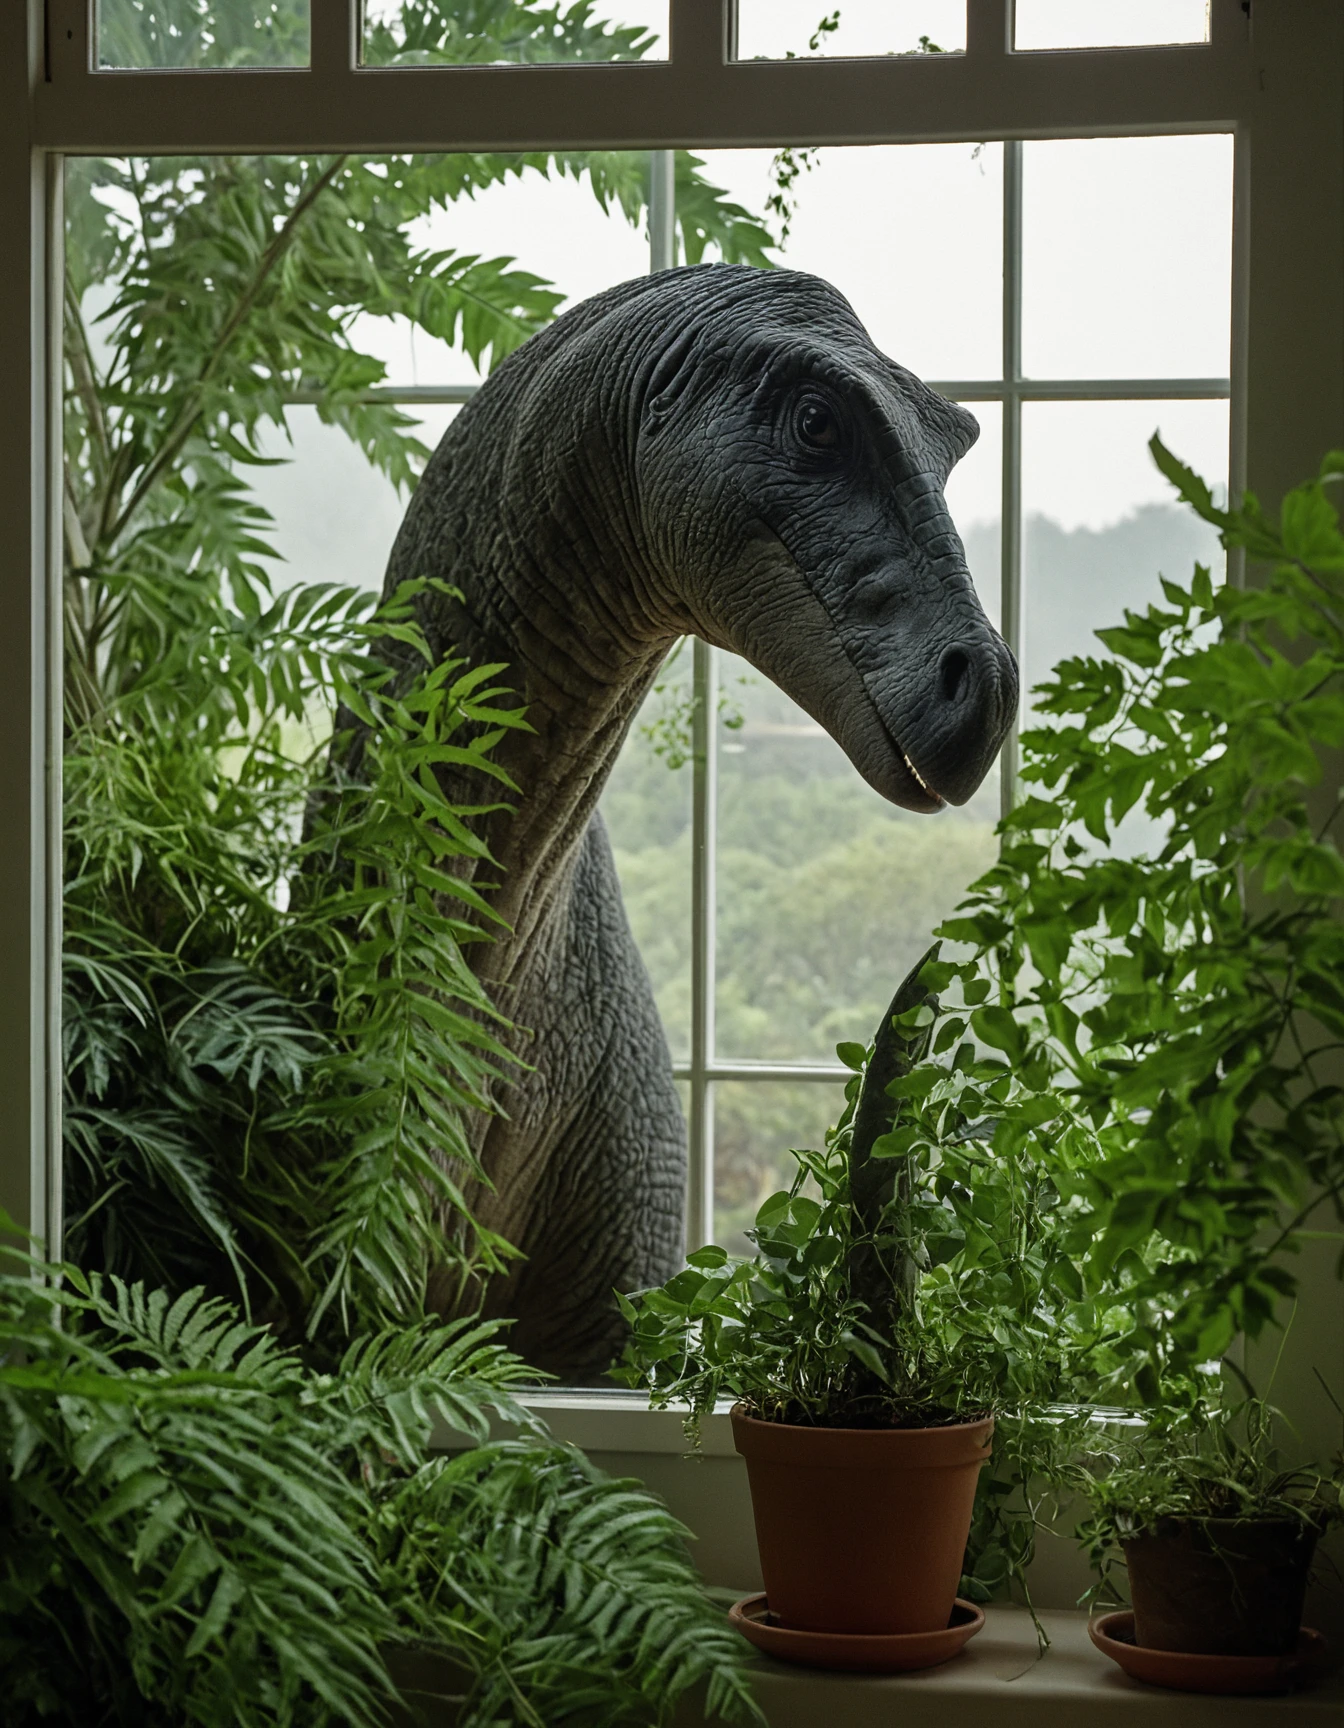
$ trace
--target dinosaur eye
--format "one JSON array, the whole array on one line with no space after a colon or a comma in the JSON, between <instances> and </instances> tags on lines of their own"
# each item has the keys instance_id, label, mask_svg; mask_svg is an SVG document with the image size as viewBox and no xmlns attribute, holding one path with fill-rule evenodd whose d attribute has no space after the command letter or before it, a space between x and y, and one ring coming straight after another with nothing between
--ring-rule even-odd
<instances>
[{"instance_id":1,"label":"dinosaur eye","mask_svg":"<svg viewBox=\"0 0 1344 1728\"><path fill-rule=\"evenodd\" d=\"M815 397L802 402L796 414L796 427L799 438L808 447L817 450L829 451L837 448L841 440L840 426L836 415L829 405Z\"/></svg>"}]
</instances>

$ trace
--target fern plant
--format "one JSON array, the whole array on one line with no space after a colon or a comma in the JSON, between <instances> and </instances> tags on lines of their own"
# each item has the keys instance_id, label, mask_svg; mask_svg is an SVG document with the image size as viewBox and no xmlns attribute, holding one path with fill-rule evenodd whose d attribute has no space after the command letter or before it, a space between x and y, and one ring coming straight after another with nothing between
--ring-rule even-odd
<instances>
[{"instance_id":1,"label":"fern plant","mask_svg":"<svg viewBox=\"0 0 1344 1728\"><path fill-rule=\"evenodd\" d=\"M636 1484L608 1482L575 1451L549 1443L514 1394L529 1371L498 1342L495 1325L429 1322L359 1338L331 1374L319 1374L227 1303L195 1289L175 1296L68 1268L32 1268L61 1280L44 1285L16 1270L0 1274L0 1663L6 1678L5 1722L19 1728L53 1717L102 1725L200 1724L203 1728L382 1723L397 1694L386 1664L400 1646L450 1658L462 1675L459 1721L467 1728L506 1722L663 1723L687 1688L700 1685L727 1720L753 1713L736 1638L700 1589L674 1519ZM452 1460L427 1461L435 1417L485 1441L491 1416L531 1431L525 1440L487 1443Z\"/></svg>"},{"instance_id":2,"label":"fern plant","mask_svg":"<svg viewBox=\"0 0 1344 1728\"><path fill-rule=\"evenodd\" d=\"M488 778L500 729L525 723L506 691L507 670L431 663L412 620L413 587L375 616L368 594L324 585L272 592L267 516L246 483L294 390L321 392L322 412L401 490L412 486L427 453L399 408L358 399L385 371L359 340L368 319L403 318L487 370L551 319L561 295L515 262L420 245L415 224L509 178L540 174L585 179L602 205L638 222L648 199L646 155L538 153L514 156L207 158L71 163L67 192L65 471L66 826L65 1115L71 1252L82 1264L178 1289L202 1283L292 1336L322 1337L328 1361L352 1327L419 1312L430 1257L488 1276L512 1251L466 1215L462 1181L474 1175L463 1116L487 1106L497 1074L496 1011L476 985L467 956L495 922L489 905L457 876L453 860L479 850L472 811L452 807L438 791L434 764L465 750ZM377 60L639 57L647 34L607 27L593 9L484 0L468 9L408 0L373 24L367 50ZM115 64L269 65L303 55L307 6L282 0L245 19L187 0L127 0L104 10L103 47ZM685 252L765 263L771 236L680 156L677 205ZM370 733L359 767L333 778L328 746L341 707ZM384 657L390 641L420 675L394 684Z\"/></svg>"}]
</instances>

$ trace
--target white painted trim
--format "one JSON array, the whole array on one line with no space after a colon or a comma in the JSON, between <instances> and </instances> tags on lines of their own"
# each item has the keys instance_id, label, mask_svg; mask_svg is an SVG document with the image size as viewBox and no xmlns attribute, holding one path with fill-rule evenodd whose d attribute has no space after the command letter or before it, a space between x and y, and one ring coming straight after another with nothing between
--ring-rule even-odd
<instances>
[{"instance_id":1,"label":"white painted trim","mask_svg":"<svg viewBox=\"0 0 1344 1728\"><path fill-rule=\"evenodd\" d=\"M538 1414L557 1440L575 1445L585 1452L616 1452L678 1457L735 1457L727 1402L701 1420L699 1448L693 1448L685 1430L686 1407L652 1410L641 1394L616 1391L610 1393L557 1390L529 1393L521 1401ZM457 1450L475 1442L439 1423L432 1444L438 1449ZM494 1431L496 1437L514 1431L497 1425Z\"/></svg>"},{"instance_id":2,"label":"white painted trim","mask_svg":"<svg viewBox=\"0 0 1344 1728\"><path fill-rule=\"evenodd\" d=\"M89 0L48 0L54 78L35 93L34 125L39 146L84 153L367 151L564 148L652 148L1118 135L1137 132L1227 130L1246 113L1255 96L1250 44L1236 0L1216 0L1214 38L1210 45L1020 54L1007 52L1008 0L972 0L966 54L736 63L727 58L729 0L672 0L670 60L660 63L515 67L366 68L355 65L355 0L313 0L312 64L308 69L213 71L91 71Z\"/></svg>"}]
</instances>

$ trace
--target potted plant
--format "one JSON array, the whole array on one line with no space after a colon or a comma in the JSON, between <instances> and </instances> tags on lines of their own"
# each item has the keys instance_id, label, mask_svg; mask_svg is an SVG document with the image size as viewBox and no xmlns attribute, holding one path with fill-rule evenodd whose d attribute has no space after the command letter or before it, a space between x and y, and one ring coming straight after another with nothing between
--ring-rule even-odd
<instances>
[{"instance_id":1,"label":"potted plant","mask_svg":"<svg viewBox=\"0 0 1344 1728\"><path fill-rule=\"evenodd\" d=\"M723 1400L731 1400L734 1444L746 1460L766 1593L737 1616L748 1636L780 1656L840 1666L917 1667L947 1659L983 1621L959 1592L977 1487L999 1418L1020 1435L1024 1406L1064 1387L1068 1349L1098 1321L1089 1304L1059 1280L1058 1199L1031 1137L1086 1132L1062 1102L1048 1108L1004 1059L977 1056L962 1011L942 1011L936 993L963 973L934 947L902 983L870 1049L841 1044L840 1057L855 1070L843 1115L820 1151L797 1151L795 1180L756 1213L753 1258L734 1260L720 1247L701 1248L669 1283L621 1301L632 1333L618 1378L649 1389L655 1404L684 1403L691 1429ZM984 1002L984 991L963 979L962 995Z\"/></svg>"},{"instance_id":2,"label":"potted plant","mask_svg":"<svg viewBox=\"0 0 1344 1728\"><path fill-rule=\"evenodd\" d=\"M1097 1595L1110 1590L1112 1569L1119 1560L1127 1572L1131 1607L1094 1620L1091 1633L1097 1646L1140 1676L1194 1690L1271 1690L1283 1687L1319 1638L1301 1627L1303 1603L1316 1542L1330 1525L1340 1521L1344 1458L1328 1471L1283 1465L1274 1442L1274 1411L1253 1396L1231 1407L1201 1397L1174 1415L1155 1420L1127 1443L1113 1446L1102 1468L1083 1484L1094 1513L1081 1532L1100 1575ZM1150 1653L1170 1653L1165 1661L1144 1661Z\"/></svg>"},{"instance_id":3,"label":"potted plant","mask_svg":"<svg viewBox=\"0 0 1344 1728\"><path fill-rule=\"evenodd\" d=\"M1006 1030L1044 1023L1040 1057L1055 1089L1096 1124L1099 1155L1065 1179L1080 1290L1113 1303L1114 1325L1091 1361L1095 1397L1144 1413L1146 1431L1087 1487L1096 1510L1086 1538L1099 1553L1124 1554L1130 1568L1137 1648L1158 1657L1165 1683L1225 1689L1236 1676L1199 1663L1241 1661L1246 1685L1280 1684L1298 1635L1303 1579L1317 1533L1337 1516L1337 1475L1288 1470L1275 1455L1270 1414L1255 1398L1225 1408L1218 1391L1226 1374L1240 1375L1253 1395L1258 1340L1285 1324L1298 1293L1295 1256L1310 1239L1337 1237L1344 1214L1344 1098L1336 1061L1344 1026L1344 866L1338 844L1338 748L1344 741L1344 541L1329 491L1344 478L1344 452L1332 452L1271 518L1250 493L1228 510L1154 438L1151 452L1184 501L1259 568L1254 584L1217 586L1202 567L1187 586L1163 579L1163 601L1098 634L1105 651L1063 662L1034 694L1039 724L1022 736L1024 797L1005 820L999 859L941 934L973 945L972 963L993 984ZM1238 1337L1247 1341L1246 1371L1228 1355Z\"/></svg>"}]
</instances>

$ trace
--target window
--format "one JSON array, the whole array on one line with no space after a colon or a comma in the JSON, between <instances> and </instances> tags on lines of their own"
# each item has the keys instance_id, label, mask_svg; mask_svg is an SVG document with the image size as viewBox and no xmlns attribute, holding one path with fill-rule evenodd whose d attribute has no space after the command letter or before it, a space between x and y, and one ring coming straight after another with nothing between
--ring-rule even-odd
<instances>
[{"instance_id":1,"label":"window","mask_svg":"<svg viewBox=\"0 0 1344 1728\"><path fill-rule=\"evenodd\" d=\"M1022 614L1003 613L1005 629L1023 631L1030 656L1035 614L1048 620L1052 606L1032 538L1031 513L1056 511L1062 458L1076 449L1086 419L1120 429L1122 404L1137 402L1135 431L1169 415L1223 412L1224 372L1169 358L1154 377L1113 354L1087 372L1077 357L1037 358L1032 348L1031 202L1057 140L1235 132L1238 212L1251 196L1249 141L1255 141L1255 235L1239 217L1229 444L1234 485L1249 466L1268 495L1297 478L1338 435L1337 311L1344 291L1319 201L1340 179L1337 11L1304 4L1257 10L1254 46L1239 2L1214 0L1209 37L1184 46L1009 52L1011 8L998 0L971 0L964 51L934 65L901 52L873 59L728 64L726 23L707 0L671 0L666 65L450 67L355 70L356 9L351 0L312 8L310 67L241 65L218 78L167 70L96 72L85 0L50 0L25 52L19 34L44 8L9 8L4 24L5 129L0 189L15 254L0 290L10 333L3 361L7 400L32 406L6 423L0 489L5 521L28 523L31 584L7 588L1 688L11 749L0 766L0 799L8 817L0 844L9 891L0 919L9 1017L0 1068L12 1107L0 1170L0 1202L58 1239L59 1173L49 1156L57 1124L52 1083L60 1071L51 961L59 938L58 894L50 872L52 803L45 781L51 676L45 617L57 532L48 475L54 434L47 283L55 277L61 160L86 153L523 148L541 138L578 148L771 147L802 139L837 154L845 146L1020 140L1024 235L1020 367L919 368L970 399L982 384L983 450L992 454L996 413L1002 413L1001 471L1022 476L1000 520L1004 588ZM732 1077L707 1071L718 1057L700 1028L702 1082L741 1092L788 1084L826 1093L825 1081L797 1075ZM1111 495L1059 527L1081 537L1143 498L1107 463ZM700 929L699 1014L706 1015L708 933ZM992 576L992 529L987 529L976 572ZM1304 151L1320 170L1311 189L1299 175ZM752 752L720 752L722 775ZM1015 509L1025 533L1004 533ZM701 833L709 812L701 779ZM715 669L700 665L702 693ZM1209 448L1222 434L1206 420Z\"/></svg>"},{"instance_id":2,"label":"window","mask_svg":"<svg viewBox=\"0 0 1344 1728\"><path fill-rule=\"evenodd\" d=\"M823 273L845 291L881 348L975 410L982 438L952 474L948 495L984 605L1015 647L1028 690L1064 655L1088 653L1093 630L1160 595L1157 576L1221 558L1215 539L1169 503L1145 446L1154 429L1215 484L1227 480L1233 151L1226 133L1163 137L831 148L803 154L783 266ZM743 660L686 641L668 664L630 736L603 800L631 923L652 977L691 1132L687 1245L714 1239L739 1252L757 1204L790 1177L789 1147L816 1144L842 1104L837 1041L865 1041L896 984L995 853L994 822L1013 797L1014 748L968 806L930 819L898 811L872 792L822 729ZM579 182L531 177L497 186L454 208L436 241L544 270L572 302L674 255L675 211L664 203L647 243L625 221L606 217ZM344 577L377 585L403 507L310 407L290 411L300 461L253 482L279 519L296 575L319 579L329 556ZM417 415L432 446L476 375L460 350L415 351L413 333L379 340L395 381L373 393ZM746 209L760 210L779 182L774 151L707 152L708 175ZM651 159L653 181L671 171L670 152Z\"/></svg>"}]
</instances>

